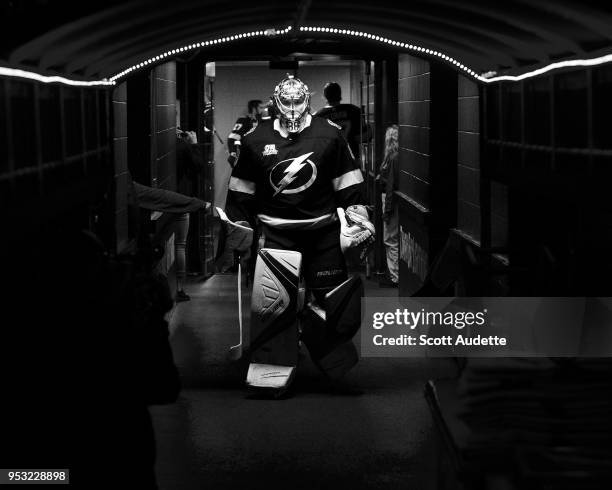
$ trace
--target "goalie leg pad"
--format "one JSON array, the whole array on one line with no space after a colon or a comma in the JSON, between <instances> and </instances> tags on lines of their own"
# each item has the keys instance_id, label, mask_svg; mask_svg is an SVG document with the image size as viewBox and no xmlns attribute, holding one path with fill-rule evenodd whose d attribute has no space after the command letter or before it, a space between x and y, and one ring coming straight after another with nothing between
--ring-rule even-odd
<instances>
[{"instance_id":1,"label":"goalie leg pad","mask_svg":"<svg viewBox=\"0 0 612 490\"><path fill-rule=\"evenodd\" d=\"M358 354L353 342L350 340L339 345L322 358L314 361L317 366L332 380L338 380L345 376L348 371L358 363Z\"/></svg>"},{"instance_id":2,"label":"goalie leg pad","mask_svg":"<svg viewBox=\"0 0 612 490\"><path fill-rule=\"evenodd\" d=\"M361 300L364 294L364 288L362 280L359 275L354 275L325 295L325 304L326 320L328 327L333 329L341 339L350 340L360 328L361 320Z\"/></svg>"},{"instance_id":3,"label":"goalie leg pad","mask_svg":"<svg viewBox=\"0 0 612 490\"><path fill-rule=\"evenodd\" d=\"M252 311L250 333L251 342L250 346L251 360L247 382L248 386L267 388L278 388L287 386L293 378L293 369L297 364L299 348L298 337L297 312L300 301L300 279L302 258L300 252L265 248L259 252L255 269L251 307Z\"/></svg>"},{"instance_id":4,"label":"goalie leg pad","mask_svg":"<svg viewBox=\"0 0 612 490\"><path fill-rule=\"evenodd\" d=\"M359 329L361 322L361 299L363 295L363 284L360 276L352 276L324 296L324 308L311 301L302 316L302 338L310 353L313 360L330 378L335 379L345 374L357 361L357 354L353 345L350 340Z\"/></svg>"}]
</instances>

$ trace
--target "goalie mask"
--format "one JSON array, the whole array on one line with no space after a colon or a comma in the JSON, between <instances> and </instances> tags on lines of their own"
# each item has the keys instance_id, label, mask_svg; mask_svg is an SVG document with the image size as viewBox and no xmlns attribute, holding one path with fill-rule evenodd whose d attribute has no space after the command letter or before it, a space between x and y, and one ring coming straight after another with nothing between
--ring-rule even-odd
<instances>
[{"instance_id":1,"label":"goalie mask","mask_svg":"<svg viewBox=\"0 0 612 490\"><path fill-rule=\"evenodd\" d=\"M310 93L307 85L300 80L290 75L276 86L272 97L275 110L277 111L281 124L289 133L296 133L302 130L306 120L306 116L309 112L310 108Z\"/></svg>"}]
</instances>

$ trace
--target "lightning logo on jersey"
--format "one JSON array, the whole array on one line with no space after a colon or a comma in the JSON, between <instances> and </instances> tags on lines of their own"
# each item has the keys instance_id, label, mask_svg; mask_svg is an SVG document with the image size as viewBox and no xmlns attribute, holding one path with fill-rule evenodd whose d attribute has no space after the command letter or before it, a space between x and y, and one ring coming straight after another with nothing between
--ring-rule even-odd
<instances>
[{"instance_id":1,"label":"lightning logo on jersey","mask_svg":"<svg viewBox=\"0 0 612 490\"><path fill-rule=\"evenodd\" d=\"M336 221L336 206L346 208L352 204L365 202L362 196L363 177L357 162L352 158L349 147L340 130L322 118L314 117L298 136L288 137L284 135L279 124L269 123L259 124L256 130L243 138L243 145L238 162L232 173L232 186L229 191L230 201L240 202L240 206L232 204L236 219L251 220L251 213L256 213L263 224L272 228L316 229Z\"/></svg>"},{"instance_id":2,"label":"lightning logo on jersey","mask_svg":"<svg viewBox=\"0 0 612 490\"><path fill-rule=\"evenodd\" d=\"M270 173L270 183L274 190L273 196L280 194L295 194L301 192L311 186L316 179L317 175L317 169L315 164L309 158L314 152L310 152L300 156L281 161L274 167Z\"/></svg>"}]
</instances>

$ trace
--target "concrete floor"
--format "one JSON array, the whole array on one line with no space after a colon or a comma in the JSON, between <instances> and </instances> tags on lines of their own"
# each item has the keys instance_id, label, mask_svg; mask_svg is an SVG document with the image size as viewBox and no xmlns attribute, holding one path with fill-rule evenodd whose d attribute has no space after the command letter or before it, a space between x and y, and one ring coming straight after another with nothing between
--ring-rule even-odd
<instances>
[{"instance_id":1,"label":"concrete floor","mask_svg":"<svg viewBox=\"0 0 612 490\"><path fill-rule=\"evenodd\" d=\"M157 473L160 490L231 489L306 489L345 488L432 489L437 465L432 443L432 420L423 395L423 386L426 379L452 376L455 368L451 362L440 359L362 359L349 375L350 383L364 392L361 396L339 396L328 393L320 375L305 355L295 382L295 397L280 401L247 399L244 387L245 363L229 363L225 356L230 345L237 343L238 337L235 275L216 275L204 282L191 284L187 290L192 301L179 304L172 319L171 343L183 385L178 403L152 408L158 448ZM365 294L372 296L397 295L396 289L379 289L375 283L368 281ZM247 318L249 299L246 295L242 312Z\"/></svg>"}]
</instances>

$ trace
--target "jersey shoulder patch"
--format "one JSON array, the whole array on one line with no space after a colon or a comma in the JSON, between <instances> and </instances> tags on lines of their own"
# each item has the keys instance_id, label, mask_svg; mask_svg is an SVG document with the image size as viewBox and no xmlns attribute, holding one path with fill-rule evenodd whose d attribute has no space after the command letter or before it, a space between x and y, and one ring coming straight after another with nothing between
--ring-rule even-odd
<instances>
[{"instance_id":1,"label":"jersey shoulder patch","mask_svg":"<svg viewBox=\"0 0 612 490\"><path fill-rule=\"evenodd\" d=\"M258 126L253 126L250 130L246 132L244 136L246 137L246 136L250 134L256 130Z\"/></svg>"},{"instance_id":2,"label":"jersey shoulder patch","mask_svg":"<svg viewBox=\"0 0 612 490\"><path fill-rule=\"evenodd\" d=\"M342 130L342 127L339 125L335 123L329 119L327 119L327 122L332 126L340 130Z\"/></svg>"}]
</instances>

